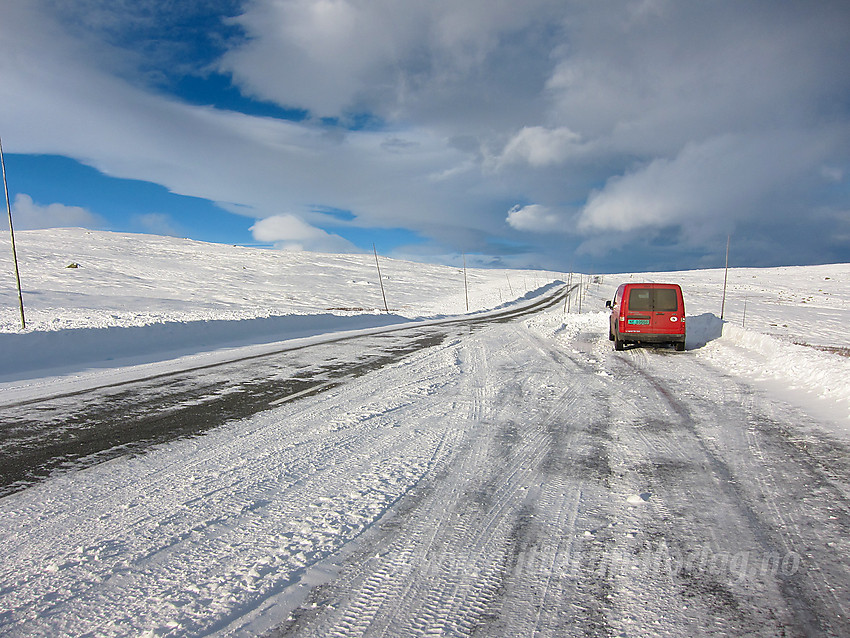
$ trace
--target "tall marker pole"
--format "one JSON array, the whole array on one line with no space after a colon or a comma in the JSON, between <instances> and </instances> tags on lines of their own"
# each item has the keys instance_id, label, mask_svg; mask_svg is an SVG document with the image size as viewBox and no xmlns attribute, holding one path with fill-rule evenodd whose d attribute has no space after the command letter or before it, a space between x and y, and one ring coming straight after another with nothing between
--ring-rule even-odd
<instances>
[{"instance_id":1,"label":"tall marker pole","mask_svg":"<svg viewBox=\"0 0 850 638\"><path fill-rule=\"evenodd\" d=\"M21 283L17 257L12 215L6 176L5 162L2 147L2 142L0 139L0 165L2 165L2 173L8 216L9 227L11 238L11 245L15 271L19 301L21 325L22 330L26 329L26 325Z\"/></svg>"},{"instance_id":2,"label":"tall marker pole","mask_svg":"<svg viewBox=\"0 0 850 638\"><path fill-rule=\"evenodd\" d=\"M582 312L582 299L583 301L582 288L584 284L583 275L584 274L580 274L579 292L578 299L579 304L578 305L578 311L580 315Z\"/></svg>"},{"instance_id":3,"label":"tall marker pole","mask_svg":"<svg viewBox=\"0 0 850 638\"><path fill-rule=\"evenodd\" d=\"M383 299L385 307L385 312L389 312L386 298L380 268L375 244L373 242L373 251L374 251L377 270Z\"/></svg>"},{"instance_id":4,"label":"tall marker pole","mask_svg":"<svg viewBox=\"0 0 850 638\"><path fill-rule=\"evenodd\" d=\"M466 311L469 312L469 297L468 292L467 273L466 268L465 253L463 253L463 265L464 283L466 302Z\"/></svg>"},{"instance_id":5,"label":"tall marker pole","mask_svg":"<svg viewBox=\"0 0 850 638\"><path fill-rule=\"evenodd\" d=\"M726 293L728 274L728 270L729 250L730 245L731 235L727 235L727 240L725 266L724 281L723 290L721 312L721 320L725 319L724 318Z\"/></svg>"}]
</instances>

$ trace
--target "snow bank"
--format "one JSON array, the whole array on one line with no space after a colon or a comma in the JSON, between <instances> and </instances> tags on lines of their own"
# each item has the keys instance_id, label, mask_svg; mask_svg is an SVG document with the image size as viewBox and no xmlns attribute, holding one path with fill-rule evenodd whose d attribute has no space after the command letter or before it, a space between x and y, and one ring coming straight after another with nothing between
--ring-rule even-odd
<instances>
[{"instance_id":1,"label":"snow bank","mask_svg":"<svg viewBox=\"0 0 850 638\"><path fill-rule=\"evenodd\" d=\"M686 316L686 349L694 349L702 347L721 336L723 323L717 316L712 313L702 313L704 314L693 316L690 315Z\"/></svg>"},{"instance_id":2,"label":"snow bank","mask_svg":"<svg viewBox=\"0 0 850 638\"><path fill-rule=\"evenodd\" d=\"M850 358L787 342L781 339L741 328L726 322L722 328L722 338L710 344L702 354L717 365L734 374L753 380L779 381L788 391L800 390L809 393L820 400L828 401L841 405L844 416L850 416Z\"/></svg>"},{"instance_id":3,"label":"snow bank","mask_svg":"<svg viewBox=\"0 0 850 638\"><path fill-rule=\"evenodd\" d=\"M0 333L0 380L16 379L29 372L75 370L87 367L113 367L117 365L133 365L174 358L211 350L302 338L322 334L396 325L410 320L396 315L359 315L347 317L330 314L317 314L235 320L168 322L144 326L118 326L33 332L16 334Z\"/></svg>"}]
</instances>

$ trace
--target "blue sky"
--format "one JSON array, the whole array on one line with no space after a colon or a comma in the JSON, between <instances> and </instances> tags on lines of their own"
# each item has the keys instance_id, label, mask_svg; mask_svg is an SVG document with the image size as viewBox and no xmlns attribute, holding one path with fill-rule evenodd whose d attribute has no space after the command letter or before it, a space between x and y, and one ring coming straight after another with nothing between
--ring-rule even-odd
<instances>
[{"instance_id":1,"label":"blue sky","mask_svg":"<svg viewBox=\"0 0 850 638\"><path fill-rule=\"evenodd\" d=\"M30 0L0 5L0 125L16 228L64 226L175 235L216 242L332 252L370 252L374 243L384 255L427 261L481 265L612 271L722 266L727 234L732 234L732 263L753 266L850 261L850 9L846 1L685 3L666 0L595 2L560 0L245 0Z\"/></svg>"}]
</instances>

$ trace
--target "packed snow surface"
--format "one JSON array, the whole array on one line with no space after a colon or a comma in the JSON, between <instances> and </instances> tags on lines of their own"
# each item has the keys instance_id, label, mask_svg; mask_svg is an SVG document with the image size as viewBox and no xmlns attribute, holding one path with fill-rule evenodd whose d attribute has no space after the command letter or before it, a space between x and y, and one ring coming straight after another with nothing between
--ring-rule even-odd
<instances>
[{"instance_id":1,"label":"packed snow surface","mask_svg":"<svg viewBox=\"0 0 850 638\"><path fill-rule=\"evenodd\" d=\"M390 343L404 343L407 329L434 335L433 345L296 400L272 400L265 409L207 432L78 470L67 469L0 500L0 634L25 636L368 635L845 635L850 629L850 577L846 560L850 523L850 340L844 325L850 317L850 265L730 270L723 304L724 270L606 275L468 269L443 267L379 258L389 313L385 311L374 256L285 253L175 239L66 229L19 233L18 246L28 325L21 331L8 242L1 243L0 410L4 437L14 438L16 412L46 396L66 397L72 411L79 392L275 352L285 343L324 344L325 350L301 349L303 361L321 363L336 336L389 335ZM688 331L687 352L635 348L616 354L609 343L605 302L621 282L675 282L684 286ZM521 307L565 287L579 284L553 307L510 322L456 325L448 317L506 307ZM359 357L357 338L338 348L338 357Z\"/></svg>"}]
</instances>

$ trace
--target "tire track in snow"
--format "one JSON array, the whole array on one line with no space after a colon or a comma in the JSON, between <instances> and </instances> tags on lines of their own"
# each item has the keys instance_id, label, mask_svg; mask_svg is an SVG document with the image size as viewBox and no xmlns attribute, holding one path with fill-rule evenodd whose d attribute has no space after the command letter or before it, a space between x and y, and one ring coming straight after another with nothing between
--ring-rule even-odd
<instances>
[{"instance_id":1,"label":"tire track in snow","mask_svg":"<svg viewBox=\"0 0 850 638\"><path fill-rule=\"evenodd\" d=\"M694 366L691 355L669 356L662 351L638 350L613 354L602 330L575 334L563 348L514 330L488 343L489 360L474 364L501 381L486 411L481 388L468 406L482 426L470 433L461 452L470 465L446 465L448 474L429 476L427 494L404 500L394 513L395 521L363 551L374 559L350 563L339 580L315 594L316 607L300 613L280 634L302 636L331 634L341 614L361 622L345 625L343 635L538 635L793 635L809 631L841 635L834 624L847 616L835 596L813 592L808 601L825 601L835 612L815 607L814 618L798 615L782 581L794 576L763 570L757 561L769 553L750 517L739 510L744 478L734 476L742 457L722 455L730 434L747 429L748 410L741 410L740 397L717 373ZM489 561L478 567L473 527L486 528L487 494L495 495L496 482L487 483L489 467L511 466L494 453L524 435L532 446L541 413L556 411L545 391L546 385L581 387L571 408L552 421L539 473L531 475L525 497L502 509L502 517L512 521L510 535L485 534ZM830 530L832 558L823 556L825 569L841 555L841 533ZM833 572L831 582L840 593L848 578ZM351 600L362 600L370 614L361 617ZM464 581L459 564L478 579L478 584ZM772 467L782 466L781 454L769 454ZM728 466L718 472L708 453ZM463 550L464 563L451 550ZM370 586L361 590L360 584L371 577ZM738 559L753 556L750 566ZM512 374L529 381L510 381ZM666 398L679 402L679 411Z\"/></svg>"},{"instance_id":2,"label":"tire track in snow","mask_svg":"<svg viewBox=\"0 0 850 638\"><path fill-rule=\"evenodd\" d=\"M10 555L29 555L29 562L0 565L3 600L18 633L32 635L75 633L77 627L98 626L100 635L140 634L147 626L166 633L171 623L187 633L206 633L226 626L296 583L301 574L365 530L434 467L453 445L454 434L441 419L447 409L435 392L454 383L456 364L438 348L381 372L399 380L383 387L392 390L383 397L374 397L366 382L339 389L196 439L153 451L144 458L99 466L88 473L104 475L91 484L72 474L0 501L18 514L2 540ZM60 604L73 605L73 617L47 611ZM340 402L354 409L340 415ZM109 465L121 471L112 476ZM170 463L180 456L180 466Z\"/></svg>"},{"instance_id":3,"label":"tire track in snow","mask_svg":"<svg viewBox=\"0 0 850 638\"><path fill-rule=\"evenodd\" d=\"M408 625L404 628L396 623L408 616L398 611L414 608L421 611L413 621L413 625L437 621L434 609L440 602L433 594L423 603L424 592L421 586L423 556L446 554L445 523L440 522L441 515L451 504L464 497L464 485L448 479L457 476L475 476L486 459L485 447L477 444L481 435L469 428L485 416L488 402L485 398L492 393L487 384L466 381L466 387L458 390L452 403L455 409L463 408L466 412L458 412L453 428L466 432L466 437L453 457L436 475L440 478L435 488L432 481L425 488L428 493L424 515L418 515L414 521L404 520L404 536L387 550L380 550L382 555L388 557L356 590L360 592L349 601L340 617L334 617L329 627L323 624L313 630L314 635L361 635L367 632L377 635L386 632L390 634L407 631L416 634L422 629ZM468 532L468 526L453 518L453 525ZM386 601L392 601L390 609L383 608ZM461 357L457 360L462 367L467 362ZM450 559L442 559L443 568ZM417 504L424 498L418 497Z\"/></svg>"},{"instance_id":4,"label":"tire track in snow","mask_svg":"<svg viewBox=\"0 0 850 638\"><path fill-rule=\"evenodd\" d=\"M454 427L466 429L466 437L454 460L448 460L444 471L431 475L425 493L401 505L383 533L390 538L373 539L364 554L373 557L349 568L334 582L314 594L311 605L298 611L291 623L270 635L413 636L445 634L470 635L477 630L498 632L499 621L513 613L504 609L504 595L519 584L515 572L521 572L521 589L541 573L549 573L557 584L521 604L522 619L511 618L509 635L519 627L541 624L542 605L553 605L552 617L544 621L551 627L564 628L567 600L561 596L569 568L581 493L562 479L556 479L558 451L553 451L556 430L565 428L583 393L572 384L563 389L552 383L550 375L558 366L551 360L543 371L526 368L524 374L505 383L504 366L521 370L528 360L517 356L517 350L538 350L538 343L519 330L497 348L500 340L472 338L464 342L463 359L476 374L465 381L466 409ZM545 542L538 559L528 560L527 528L542 525L557 535L554 543ZM543 511L536 507L545 493ZM534 520L546 514L544 524Z\"/></svg>"},{"instance_id":5,"label":"tire track in snow","mask_svg":"<svg viewBox=\"0 0 850 638\"><path fill-rule=\"evenodd\" d=\"M782 444L800 444L796 454L782 454L778 448L767 455L768 469L750 461L751 448L740 443L753 432L752 389L731 380L719 370L701 363L698 352L676 355L663 350L637 349L615 354L605 339L605 316L600 314L597 334L586 339L571 328L561 343L566 353L575 352L577 361L597 365L605 386L610 438L611 492L624 498L631 493L641 505L609 509L610 524L592 534L609 538L601 566L611 585L606 615L615 634L651 629L652 635L796 635L804 631L834 635L844 634L848 580L846 562L840 558L847 549L848 528L843 496L846 486L845 457L839 449L830 454L817 429L800 426L800 416L779 407L773 421L798 432ZM737 511L742 496L752 511L779 506L790 528L784 534L806 533L792 543L764 544L747 514ZM812 486L821 494L827 481L829 497L811 504L810 487L791 489L779 485L759 496L750 490L768 470L783 475L790 485ZM786 549L814 548L811 575L785 574L780 562ZM803 467L821 468L821 479L811 480L787 471L787 458L804 457ZM786 583L811 577L821 581L801 602L788 599L794 588ZM689 413L685 420L652 382L659 384ZM547 336L560 331L556 323L534 320ZM709 452L727 465L726 472L714 472ZM769 514L759 521L769 529L784 530ZM589 326L596 318L577 319L574 325ZM815 537L821 528L829 540L818 544ZM646 491L647 500L637 499L637 493ZM814 443L816 452L803 452Z\"/></svg>"},{"instance_id":6,"label":"tire track in snow","mask_svg":"<svg viewBox=\"0 0 850 638\"><path fill-rule=\"evenodd\" d=\"M735 632L760 624L759 633L766 635L788 630L802 634L841 635L847 627L848 573L838 552L818 549L815 556L809 554L814 546L823 546L822 540L813 538L812 522L826 538L847 538L849 509L846 495L832 484L819 467L777 433L782 427L762 416L753 416L755 401L752 390L712 371L687 359L670 369L666 356L654 357L642 351L639 356L623 356L619 360L640 376L672 414L667 418L688 461L673 470L682 483L690 485L691 498L702 493L703 512L697 517L694 510L683 512L693 527L664 533L673 548L678 545L679 560L691 560L693 574L679 568L677 584L717 601ZM725 557L728 569L729 557L738 557L740 574L710 573L719 569L704 569L713 557ZM789 556L801 559L801 564L785 571L777 568L780 560ZM736 530L732 536L717 536L718 521L727 530ZM692 556L698 552L682 543L687 537L707 558ZM702 464L706 478L700 481L695 459ZM824 494L812 501L809 485ZM684 479L686 468L695 468L694 478ZM790 490L803 498L795 499L784 496ZM752 447L753 436L760 438L758 450ZM780 483L770 477L778 473L784 476ZM760 601L757 605L746 599L756 595ZM661 465L649 471L658 475ZM711 496L705 491L712 484Z\"/></svg>"}]
</instances>

